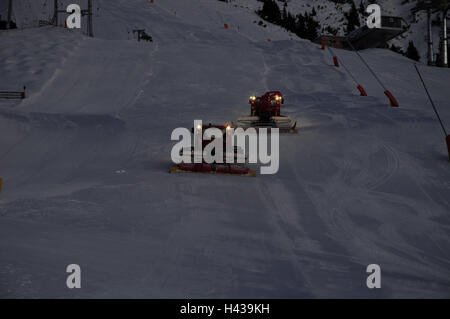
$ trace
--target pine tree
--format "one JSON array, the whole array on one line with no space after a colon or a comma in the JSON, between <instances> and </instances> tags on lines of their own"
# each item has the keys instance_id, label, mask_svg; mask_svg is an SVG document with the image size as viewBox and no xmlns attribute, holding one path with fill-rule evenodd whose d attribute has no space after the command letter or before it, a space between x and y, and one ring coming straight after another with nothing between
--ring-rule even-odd
<instances>
[{"instance_id":1,"label":"pine tree","mask_svg":"<svg viewBox=\"0 0 450 319\"><path fill-rule=\"evenodd\" d=\"M282 15L281 20L281 25L285 28L287 29L288 16L287 7L287 3L285 3L283 7Z\"/></svg>"},{"instance_id":2,"label":"pine tree","mask_svg":"<svg viewBox=\"0 0 450 319\"><path fill-rule=\"evenodd\" d=\"M310 40L310 41L314 41L319 35L318 33L318 29L320 29L320 24L312 17L314 16L308 16L306 28L306 32L307 34L306 38Z\"/></svg>"},{"instance_id":3,"label":"pine tree","mask_svg":"<svg viewBox=\"0 0 450 319\"><path fill-rule=\"evenodd\" d=\"M258 11L258 14L264 19L272 23L276 24L280 24L282 19L281 18L281 12L277 3L273 0L264 0L264 2L262 10Z\"/></svg>"},{"instance_id":4,"label":"pine tree","mask_svg":"<svg viewBox=\"0 0 450 319\"><path fill-rule=\"evenodd\" d=\"M297 17L295 32L300 38L306 38L306 21L305 17L301 14L298 14Z\"/></svg>"},{"instance_id":5,"label":"pine tree","mask_svg":"<svg viewBox=\"0 0 450 319\"><path fill-rule=\"evenodd\" d=\"M356 28L361 26L360 22L359 17L358 11L354 2L355 1L352 1L352 5L350 10L349 13L346 14L347 22L347 33L349 33L355 30Z\"/></svg>"},{"instance_id":6,"label":"pine tree","mask_svg":"<svg viewBox=\"0 0 450 319\"><path fill-rule=\"evenodd\" d=\"M286 28L289 31L295 33L296 29L296 20L294 16L289 12L287 16L287 18L285 22Z\"/></svg>"},{"instance_id":7,"label":"pine tree","mask_svg":"<svg viewBox=\"0 0 450 319\"><path fill-rule=\"evenodd\" d=\"M261 10L257 11L257 13L262 19L281 26L287 30L295 34L301 38L308 39L312 41L318 37L318 32L320 29L320 23L313 18L317 13L314 6L311 13L299 14L297 16L293 16L287 9L287 3L285 2L282 11L279 7L275 0L263 0L263 6ZM261 21L258 25L262 25Z\"/></svg>"},{"instance_id":8,"label":"pine tree","mask_svg":"<svg viewBox=\"0 0 450 319\"><path fill-rule=\"evenodd\" d=\"M406 57L407 57L413 60L418 61L419 61L421 57L420 56L418 51L413 42L414 41L409 41L408 47L406 53Z\"/></svg>"},{"instance_id":9,"label":"pine tree","mask_svg":"<svg viewBox=\"0 0 450 319\"><path fill-rule=\"evenodd\" d=\"M366 9L364 5L363 0L361 0L359 9L359 13L364 16L365 14L366 16Z\"/></svg>"}]
</instances>

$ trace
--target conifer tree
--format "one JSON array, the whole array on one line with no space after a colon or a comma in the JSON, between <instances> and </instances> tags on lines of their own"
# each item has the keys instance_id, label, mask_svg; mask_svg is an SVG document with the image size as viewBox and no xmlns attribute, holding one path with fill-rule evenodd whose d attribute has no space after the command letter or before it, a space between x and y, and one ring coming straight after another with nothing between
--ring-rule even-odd
<instances>
[{"instance_id":1,"label":"conifer tree","mask_svg":"<svg viewBox=\"0 0 450 319\"><path fill-rule=\"evenodd\" d=\"M359 18L359 14L355 4L353 0L352 3L352 5L350 11L345 15L347 19L347 29L346 27L347 33L349 33L355 30L356 28L361 26L361 24Z\"/></svg>"},{"instance_id":2,"label":"conifer tree","mask_svg":"<svg viewBox=\"0 0 450 319\"><path fill-rule=\"evenodd\" d=\"M414 41L409 41L408 47L406 53L406 57L407 57L413 60L417 61L421 60L419 59L421 58L419 53L413 42Z\"/></svg>"}]
</instances>

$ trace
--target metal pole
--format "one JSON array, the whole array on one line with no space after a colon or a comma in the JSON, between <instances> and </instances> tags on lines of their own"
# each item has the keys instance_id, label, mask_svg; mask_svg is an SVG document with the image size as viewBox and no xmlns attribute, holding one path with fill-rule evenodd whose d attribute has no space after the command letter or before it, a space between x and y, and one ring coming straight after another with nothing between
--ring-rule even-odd
<instances>
[{"instance_id":1,"label":"metal pole","mask_svg":"<svg viewBox=\"0 0 450 319\"><path fill-rule=\"evenodd\" d=\"M8 30L11 26L12 12L12 0L9 0L8 7L7 25Z\"/></svg>"},{"instance_id":2,"label":"metal pole","mask_svg":"<svg viewBox=\"0 0 450 319\"><path fill-rule=\"evenodd\" d=\"M346 71L350 76L354 82L354 83L358 85L359 84L355 77L353 75L345 65L342 61L342 59L340 59L341 65L343 66ZM327 46L329 47L327 47L330 52L332 55L333 56L338 56L333 52L335 51L331 49L331 47Z\"/></svg>"},{"instance_id":3,"label":"metal pole","mask_svg":"<svg viewBox=\"0 0 450 319\"><path fill-rule=\"evenodd\" d=\"M432 99L430 94L425 83L419 70L416 64L414 64L415 67L421 81L423 85L427 95L430 101L439 122L446 137L448 136L446 129L441 119L434 102Z\"/></svg>"},{"instance_id":4,"label":"metal pole","mask_svg":"<svg viewBox=\"0 0 450 319\"><path fill-rule=\"evenodd\" d=\"M92 0L88 0L88 35L89 37L93 37L93 33L92 16Z\"/></svg>"},{"instance_id":5,"label":"metal pole","mask_svg":"<svg viewBox=\"0 0 450 319\"><path fill-rule=\"evenodd\" d=\"M370 72L377 81L386 92L387 90L387 89L383 83L364 59L354 47L351 43L349 39L347 37L347 42L352 50L353 51L355 52L360 59Z\"/></svg>"},{"instance_id":6,"label":"metal pole","mask_svg":"<svg viewBox=\"0 0 450 319\"><path fill-rule=\"evenodd\" d=\"M448 46L447 27L447 15L448 9L447 9L443 11L442 22L442 33L443 37L442 52L442 63L444 67L448 67Z\"/></svg>"},{"instance_id":7,"label":"metal pole","mask_svg":"<svg viewBox=\"0 0 450 319\"><path fill-rule=\"evenodd\" d=\"M427 21L428 33L427 37L428 43L428 65L433 65L434 63L434 55L432 31L431 11L431 9L428 9L427 12Z\"/></svg>"},{"instance_id":8,"label":"metal pole","mask_svg":"<svg viewBox=\"0 0 450 319\"><path fill-rule=\"evenodd\" d=\"M54 13L53 18L54 26L58 26L58 0L54 0Z\"/></svg>"}]
</instances>

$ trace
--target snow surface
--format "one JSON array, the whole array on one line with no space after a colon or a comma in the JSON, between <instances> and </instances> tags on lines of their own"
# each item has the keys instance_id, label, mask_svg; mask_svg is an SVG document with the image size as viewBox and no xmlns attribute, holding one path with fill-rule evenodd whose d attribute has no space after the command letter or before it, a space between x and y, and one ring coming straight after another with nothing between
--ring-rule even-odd
<instances>
[{"instance_id":1,"label":"snow surface","mask_svg":"<svg viewBox=\"0 0 450 319\"><path fill-rule=\"evenodd\" d=\"M336 50L340 58L368 91L369 97L359 97L354 84L342 68L333 68L331 55L310 42L297 39L275 26L256 26L254 11L217 1L156 0L154 5L145 0L96 0L99 12L94 25L95 39L87 38L77 31L48 27L0 32L0 90L15 90L27 84L28 98L20 102L0 102L0 177L4 179L0 202L0 297L28 297L263 298L315 298L450 297L450 170L444 138L410 60L386 50L369 50L361 53L401 103L401 109L390 108L383 91L352 52ZM170 176L171 131L178 127L191 127L195 119L220 123L229 122L248 112L248 96L275 89L284 92L287 103L282 112L299 121L300 134L281 136L280 169L278 175L253 178L186 174ZM450 70L419 66L445 122L450 123ZM82 267L82 289L67 290L65 267L74 262ZM366 266L378 263L382 269L382 290L369 290L366 286ZM154 39L154 43L136 42L128 32L135 28L145 28Z\"/></svg>"}]
</instances>

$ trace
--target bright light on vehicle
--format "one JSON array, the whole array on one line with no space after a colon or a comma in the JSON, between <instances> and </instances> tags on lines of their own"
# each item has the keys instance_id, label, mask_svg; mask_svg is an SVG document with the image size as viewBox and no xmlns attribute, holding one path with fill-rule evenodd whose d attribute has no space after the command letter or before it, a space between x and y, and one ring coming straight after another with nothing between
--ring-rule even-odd
<instances>
[{"instance_id":1,"label":"bright light on vehicle","mask_svg":"<svg viewBox=\"0 0 450 319\"><path fill-rule=\"evenodd\" d=\"M250 100L255 101L256 99L256 97L255 96L251 96L250 99Z\"/></svg>"}]
</instances>

